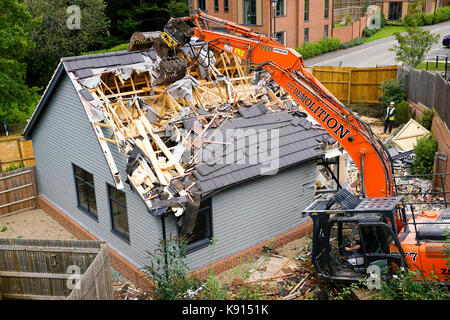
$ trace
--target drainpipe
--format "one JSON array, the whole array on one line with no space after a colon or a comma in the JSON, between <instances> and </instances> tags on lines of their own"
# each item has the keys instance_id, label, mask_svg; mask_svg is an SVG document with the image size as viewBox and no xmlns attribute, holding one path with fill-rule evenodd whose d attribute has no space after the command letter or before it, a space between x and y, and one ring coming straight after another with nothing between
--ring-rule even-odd
<instances>
[{"instance_id":1,"label":"drainpipe","mask_svg":"<svg viewBox=\"0 0 450 320\"><path fill-rule=\"evenodd\" d=\"M161 216L162 229L163 237L163 242L166 246L167 237L166 236L166 229L164 215L163 213ZM169 277L167 270L168 266L168 259L166 247L165 245L164 249L164 253L165 267L164 269L165 271L167 281Z\"/></svg>"}]
</instances>

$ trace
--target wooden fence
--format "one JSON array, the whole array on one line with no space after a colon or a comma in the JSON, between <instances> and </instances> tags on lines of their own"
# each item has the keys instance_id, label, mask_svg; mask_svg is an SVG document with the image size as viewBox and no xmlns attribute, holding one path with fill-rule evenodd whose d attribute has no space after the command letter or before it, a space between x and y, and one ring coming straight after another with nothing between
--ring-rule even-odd
<instances>
[{"instance_id":1,"label":"wooden fence","mask_svg":"<svg viewBox=\"0 0 450 320\"><path fill-rule=\"evenodd\" d=\"M36 178L35 165L18 169L4 173L0 173L0 216L14 212L32 208L38 208L38 201L37 196L38 192Z\"/></svg>"},{"instance_id":2,"label":"wooden fence","mask_svg":"<svg viewBox=\"0 0 450 320\"><path fill-rule=\"evenodd\" d=\"M14 160L15 165L16 164L23 162L25 166L30 166L35 164L33 149L31 140L26 140L21 136L12 136L10 137L0 137L0 172L5 170Z\"/></svg>"},{"instance_id":3,"label":"wooden fence","mask_svg":"<svg viewBox=\"0 0 450 320\"><path fill-rule=\"evenodd\" d=\"M400 76L405 78L405 85L408 100L416 103L420 103L430 109L434 109L444 123L450 128L450 112L449 108L450 94L450 83L441 77L439 73L422 70L418 70L401 68L399 72Z\"/></svg>"},{"instance_id":4,"label":"wooden fence","mask_svg":"<svg viewBox=\"0 0 450 320\"><path fill-rule=\"evenodd\" d=\"M382 93L380 86L383 82L389 79L393 79L397 77L398 70L398 66L392 66L369 68L337 67L328 66L313 66L312 73L332 94L342 102L348 104L363 104L367 105L380 104L380 97Z\"/></svg>"},{"instance_id":5,"label":"wooden fence","mask_svg":"<svg viewBox=\"0 0 450 320\"><path fill-rule=\"evenodd\" d=\"M110 300L114 298L110 261L110 252L108 244L100 241L72 240L15 239L0 239L0 299L63 300Z\"/></svg>"}]
</instances>

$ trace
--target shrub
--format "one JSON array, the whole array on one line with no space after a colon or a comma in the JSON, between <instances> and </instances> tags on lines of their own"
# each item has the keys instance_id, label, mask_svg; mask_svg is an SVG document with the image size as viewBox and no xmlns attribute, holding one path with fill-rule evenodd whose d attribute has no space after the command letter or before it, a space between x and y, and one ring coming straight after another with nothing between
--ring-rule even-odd
<instances>
[{"instance_id":1,"label":"shrub","mask_svg":"<svg viewBox=\"0 0 450 320\"><path fill-rule=\"evenodd\" d=\"M339 47L339 49L347 49L347 48L362 44L363 42L364 44L364 39L358 37L353 40L345 43L342 43Z\"/></svg>"},{"instance_id":2,"label":"shrub","mask_svg":"<svg viewBox=\"0 0 450 320\"><path fill-rule=\"evenodd\" d=\"M24 168L25 167L23 162L22 161L16 164L13 160L8 167L3 171L6 172L7 172L21 168Z\"/></svg>"},{"instance_id":3,"label":"shrub","mask_svg":"<svg viewBox=\"0 0 450 320\"><path fill-rule=\"evenodd\" d=\"M324 53L334 51L338 49L340 44L340 40L338 39L328 37L316 42L309 42L302 45L295 50L302 55L304 59L307 59Z\"/></svg>"},{"instance_id":4,"label":"shrub","mask_svg":"<svg viewBox=\"0 0 450 320\"><path fill-rule=\"evenodd\" d=\"M434 115L434 111L432 110L424 110L424 111L420 120L419 123L428 130L431 130L432 123Z\"/></svg>"},{"instance_id":5,"label":"shrub","mask_svg":"<svg viewBox=\"0 0 450 320\"><path fill-rule=\"evenodd\" d=\"M433 15L433 23L437 23L445 21L450 20L450 6L446 6L444 7L438 8L434 14Z\"/></svg>"},{"instance_id":6,"label":"shrub","mask_svg":"<svg viewBox=\"0 0 450 320\"><path fill-rule=\"evenodd\" d=\"M409 103L406 101L404 100L395 106L396 112L394 123L398 126L407 122L408 121L409 107Z\"/></svg>"},{"instance_id":7,"label":"shrub","mask_svg":"<svg viewBox=\"0 0 450 320\"><path fill-rule=\"evenodd\" d=\"M405 100L406 96L403 85L403 78L397 79L391 79L387 80L381 84L381 88L383 92L380 99L384 108L388 107L391 101L392 101L397 105L404 100Z\"/></svg>"},{"instance_id":8,"label":"shrub","mask_svg":"<svg viewBox=\"0 0 450 320\"><path fill-rule=\"evenodd\" d=\"M432 174L433 172L434 160L435 154L438 150L438 143L432 134L430 137L423 137L418 139L416 145L414 149L415 156L412 168L412 174Z\"/></svg>"},{"instance_id":9,"label":"shrub","mask_svg":"<svg viewBox=\"0 0 450 320\"><path fill-rule=\"evenodd\" d=\"M367 27L363 30L362 36L365 37L369 37L376 33L380 29Z\"/></svg>"}]
</instances>

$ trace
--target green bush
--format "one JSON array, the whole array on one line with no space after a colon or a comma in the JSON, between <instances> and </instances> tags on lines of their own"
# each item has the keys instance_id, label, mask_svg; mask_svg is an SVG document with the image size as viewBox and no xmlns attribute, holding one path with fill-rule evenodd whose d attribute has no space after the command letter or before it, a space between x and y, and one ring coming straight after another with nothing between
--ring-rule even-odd
<instances>
[{"instance_id":1,"label":"green bush","mask_svg":"<svg viewBox=\"0 0 450 320\"><path fill-rule=\"evenodd\" d=\"M409 104L407 101L403 100L395 106L396 112L395 118L394 122L396 126L398 126L405 123L410 119L408 119L409 109Z\"/></svg>"},{"instance_id":2,"label":"green bush","mask_svg":"<svg viewBox=\"0 0 450 320\"><path fill-rule=\"evenodd\" d=\"M450 6L446 6L444 7L438 8L433 16L433 23L437 23L445 21L450 20Z\"/></svg>"},{"instance_id":3,"label":"green bush","mask_svg":"<svg viewBox=\"0 0 450 320\"><path fill-rule=\"evenodd\" d=\"M447 6L439 8L434 12L429 14L425 14L425 13L421 11L416 13L415 15L411 14L406 15L403 19L403 23L409 26L423 26L430 25L438 23L445 21L450 20L450 6Z\"/></svg>"},{"instance_id":4,"label":"green bush","mask_svg":"<svg viewBox=\"0 0 450 320\"><path fill-rule=\"evenodd\" d=\"M22 161L16 164L13 160L8 167L3 171L6 172L7 172L15 170L20 168L24 168L25 167L23 162Z\"/></svg>"},{"instance_id":5,"label":"green bush","mask_svg":"<svg viewBox=\"0 0 450 320\"><path fill-rule=\"evenodd\" d=\"M423 137L418 139L415 147L414 152L416 156L413 163L412 170L412 174L432 174L433 172L434 160L435 154L438 150L438 143L432 134L430 137Z\"/></svg>"},{"instance_id":6,"label":"green bush","mask_svg":"<svg viewBox=\"0 0 450 320\"><path fill-rule=\"evenodd\" d=\"M324 53L334 51L339 49L340 41L339 39L328 37L316 42L309 42L302 45L295 50L302 55L304 59L307 59Z\"/></svg>"},{"instance_id":7,"label":"green bush","mask_svg":"<svg viewBox=\"0 0 450 320\"><path fill-rule=\"evenodd\" d=\"M391 79L387 80L381 84L382 94L380 99L384 108L388 107L392 100L396 105L396 106L406 98L406 94L404 90L403 83L403 79Z\"/></svg>"},{"instance_id":8,"label":"green bush","mask_svg":"<svg viewBox=\"0 0 450 320\"><path fill-rule=\"evenodd\" d=\"M364 39L358 37L353 40L345 43L342 43L339 47L339 49L344 49L358 45L364 43Z\"/></svg>"},{"instance_id":9,"label":"green bush","mask_svg":"<svg viewBox=\"0 0 450 320\"><path fill-rule=\"evenodd\" d=\"M434 111L432 110L424 110L424 113L423 111L422 116L419 122L422 126L431 131L431 128L434 115Z\"/></svg>"},{"instance_id":10,"label":"green bush","mask_svg":"<svg viewBox=\"0 0 450 320\"><path fill-rule=\"evenodd\" d=\"M362 36L365 37L369 37L376 33L380 29L367 27L363 30Z\"/></svg>"}]
</instances>

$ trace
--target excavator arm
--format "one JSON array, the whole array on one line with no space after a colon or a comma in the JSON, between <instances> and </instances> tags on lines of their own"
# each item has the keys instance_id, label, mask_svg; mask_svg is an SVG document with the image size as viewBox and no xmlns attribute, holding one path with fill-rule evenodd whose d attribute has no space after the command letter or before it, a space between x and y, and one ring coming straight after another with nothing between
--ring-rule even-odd
<instances>
[{"instance_id":1,"label":"excavator arm","mask_svg":"<svg viewBox=\"0 0 450 320\"><path fill-rule=\"evenodd\" d=\"M254 32L250 29L206 14L199 10L196 14L183 18L171 19L160 36L167 45L174 49L185 44L187 39L192 35L206 42L211 49L230 53L245 61L249 67L266 70L277 84L290 94L303 110L312 117L345 149L361 172L363 189L368 197L388 197L394 195L392 169L388 155L381 142L371 129L336 98L308 71L304 64L302 56L292 49L288 48L265 36ZM219 32L208 28L208 22L217 24L231 33ZM189 24L191 29L185 28Z\"/></svg>"}]
</instances>

